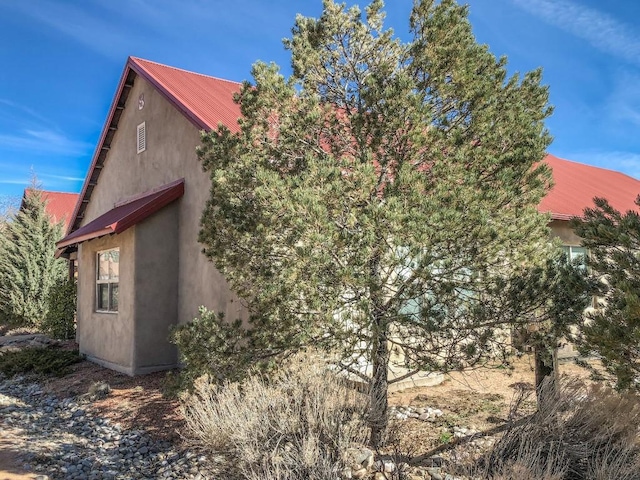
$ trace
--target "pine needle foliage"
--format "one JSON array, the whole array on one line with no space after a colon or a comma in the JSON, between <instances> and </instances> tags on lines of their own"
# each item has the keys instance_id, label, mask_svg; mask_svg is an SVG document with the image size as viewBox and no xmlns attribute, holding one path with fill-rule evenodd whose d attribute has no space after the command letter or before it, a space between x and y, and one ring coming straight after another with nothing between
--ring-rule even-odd
<instances>
[{"instance_id":1,"label":"pine needle foliage","mask_svg":"<svg viewBox=\"0 0 640 480\"><path fill-rule=\"evenodd\" d=\"M340 353L340 367L361 378L370 386L372 443L377 445L386 427L388 368L394 363L407 371L456 369L487 362L504 353L505 337L501 329L515 319L519 307L512 283L521 269L544 260L549 249L547 219L535 209L550 183L550 171L541 161L551 140L543 122L552 112L539 70L507 78L505 58L498 59L474 39L466 8L452 0L416 2L409 21L413 39L403 44L384 24L383 2L375 0L363 12L326 0L320 19L298 16L285 47L291 52L292 76L285 78L274 64L255 63L252 82L245 82L236 99L242 110L239 132L223 127L203 135L199 156L212 181L210 199L202 216L200 242L230 285L248 303L250 329L244 330L236 323L227 324L243 339L232 343L252 353L238 356L238 370L311 345ZM221 345L220 356L230 348Z\"/></svg>"},{"instance_id":2,"label":"pine needle foliage","mask_svg":"<svg viewBox=\"0 0 640 480\"><path fill-rule=\"evenodd\" d=\"M24 197L21 207L12 219L6 223L0 234L0 319L4 322L21 325L40 326L47 313L49 292L52 286L63 279L66 273L65 261L55 258L55 242L61 238L62 228L60 224L53 224L45 209L45 203L39 190L31 188Z\"/></svg>"},{"instance_id":3,"label":"pine needle foliage","mask_svg":"<svg viewBox=\"0 0 640 480\"><path fill-rule=\"evenodd\" d=\"M596 352L601 357L604 367L612 376L618 388L640 391L640 215L637 211L631 210L624 213L616 210L605 199L595 198L595 208L585 209L583 218L574 220L573 225L577 234L583 238L583 245L588 248L589 254L587 261L593 276L598 280L603 291L599 296L598 307L589 317L582 329L579 339L580 350L586 355ZM640 195L635 203L640 207Z\"/></svg>"}]
</instances>

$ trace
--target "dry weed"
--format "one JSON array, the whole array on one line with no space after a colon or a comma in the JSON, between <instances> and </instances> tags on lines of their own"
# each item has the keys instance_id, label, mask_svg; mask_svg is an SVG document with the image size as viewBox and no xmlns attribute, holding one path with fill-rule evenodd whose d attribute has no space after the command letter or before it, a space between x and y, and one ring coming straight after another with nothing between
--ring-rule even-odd
<instances>
[{"instance_id":1,"label":"dry weed","mask_svg":"<svg viewBox=\"0 0 640 480\"><path fill-rule=\"evenodd\" d=\"M346 385L344 381L328 370L325 363L309 356L296 356L274 378L268 379L257 376L250 377L240 383L230 383L220 386L213 385L207 378L201 378L195 384L194 393L182 399L182 408L186 422L187 440L216 459L217 469L227 477L268 480L288 480L308 478L334 480L341 469L341 454L349 445L365 443L368 433L364 420L366 398Z\"/></svg>"},{"instance_id":2,"label":"dry weed","mask_svg":"<svg viewBox=\"0 0 640 480\"><path fill-rule=\"evenodd\" d=\"M495 446L480 462L470 469L474 478L505 479L509 478L553 480L601 480L614 478L618 480L640 480L640 442L637 437L640 430L640 398L632 394L620 394L598 384L589 386L577 380L566 381L556 392L547 387L546 402L539 407L538 412L525 421L515 423Z\"/></svg>"}]
</instances>

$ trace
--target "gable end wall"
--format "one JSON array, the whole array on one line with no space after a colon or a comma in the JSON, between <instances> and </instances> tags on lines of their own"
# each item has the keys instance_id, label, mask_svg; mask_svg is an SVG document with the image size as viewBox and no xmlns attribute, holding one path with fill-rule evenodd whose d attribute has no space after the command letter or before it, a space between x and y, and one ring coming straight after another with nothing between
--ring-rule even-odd
<instances>
[{"instance_id":1,"label":"gable end wall","mask_svg":"<svg viewBox=\"0 0 640 480\"><path fill-rule=\"evenodd\" d=\"M200 131L143 77L137 76L119 123L103 168L86 210L81 226L112 209L116 203L181 178L185 179L185 191L183 197L135 227L139 231L144 228L144 235L139 239L147 244L136 246L136 254L130 261L135 262L135 283L132 287L132 296L140 306L128 305L122 308L131 309L136 332L136 358L129 361L132 369L154 370L153 360L167 367L167 359L175 357L175 350L165 342L162 352L151 353L150 346L158 341L144 334L159 326L163 336L169 324L189 322L198 315L198 308L203 305L210 309L224 312L228 320L246 316L238 299L229 289L225 280L201 251L202 247L197 241L201 214L209 195L210 183L208 176L203 172L195 151L200 142ZM159 319L141 305L152 305L158 294L169 295L169 290L175 290L175 305L164 309L165 317ZM95 287L95 266L86 260L84 255L79 264L82 296ZM137 125L146 122L147 143L145 152L137 153ZM86 299L79 299L79 324L93 315ZM162 277L162 287L157 290L149 287L149 282ZM94 335L107 334L98 323L92 325L99 330ZM144 95L144 108L138 109L138 99ZM112 238L117 238L127 234L129 230ZM143 250L149 254L138 255ZM165 215L167 209L173 213Z\"/></svg>"}]
</instances>

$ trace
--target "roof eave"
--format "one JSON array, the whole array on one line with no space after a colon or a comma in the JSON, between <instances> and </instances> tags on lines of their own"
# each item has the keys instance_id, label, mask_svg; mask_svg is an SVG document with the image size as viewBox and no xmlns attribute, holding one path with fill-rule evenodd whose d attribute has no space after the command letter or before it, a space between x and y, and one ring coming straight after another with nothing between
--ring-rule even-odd
<instances>
[{"instance_id":1,"label":"roof eave","mask_svg":"<svg viewBox=\"0 0 640 480\"><path fill-rule=\"evenodd\" d=\"M68 247L79 244L83 242L111 234L119 234L130 228L171 203L181 197L184 193L184 178L175 181L163 186L156 192L154 197L150 198L137 208L117 221L96 230L91 231L81 235L70 234L56 243L57 250L56 257L63 255Z\"/></svg>"},{"instance_id":2,"label":"roof eave","mask_svg":"<svg viewBox=\"0 0 640 480\"><path fill-rule=\"evenodd\" d=\"M122 94L126 88L133 88L133 83L127 85L127 81L131 70L130 61L128 61L123 71L115 94L108 113L107 118L104 124L95 150L92 159L90 166L71 218L66 233L67 236L75 229L77 218L83 203L88 203L87 193L93 173L96 168L100 154L104 146L105 140L110 129L115 113L119 106L125 108L121 105Z\"/></svg>"},{"instance_id":3,"label":"roof eave","mask_svg":"<svg viewBox=\"0 0 640 480\"><path fill-rule=\"evenodd\" d=\"M161 195L146 203L134 212L129 215L124 219L114 224L114 233L121 233L145 219L152 214L168 205L179 198L184 194L184 179L181 179L180 182L164 191Z\"/></svg>"},{"instance_id":4,"label":"roof eave","mask_svg":"<svg viewBox=\"0 0 640 480\"><path fill-rule=\"evenodd\" d=\"M581 217L573 214L571 214L555 213L551 212L551 219L554 220L558 220L567 221L571 220L575 218L579 218Z\"/></svg>"},{"instance_id":5,"label":"roof eave","mask_svg":"<svg viewBox=\"0 0 640 480\"><path fill-rule=\"evenodd\" d=\"M64 249L69 246L76 244L82 243L82 242L96 238L110 234L115 233L115 224L106 227L103 229L95 231L82 235L65 240L64 239L57 243L56 245L59 250Z\"/></svg>"}]
</instances>

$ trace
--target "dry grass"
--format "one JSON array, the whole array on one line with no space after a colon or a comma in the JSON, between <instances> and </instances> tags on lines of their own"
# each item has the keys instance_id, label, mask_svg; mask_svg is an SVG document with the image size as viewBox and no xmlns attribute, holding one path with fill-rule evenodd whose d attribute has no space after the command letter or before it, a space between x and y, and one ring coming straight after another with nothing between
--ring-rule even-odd
<instances>
[{"instance_id":1,"label":"dry grass","mask_svg":"<svg viewBox=\"0 0 640 480\"><path fill-rule=\"evenodd\" d=\"M632 394L619 394L600 385L586 385L582 382L575 380L564 383L556 392L547 393L549 401L542 405L536 414L507 430L502 438L488 454L469 470L474 478L492 479L587 480L636 480L640 479L640 398Z\"/></svg>"},{"instance_id":2,"label":"dry grass","mask_svg":"<svg viewBox=\"0 0 640 480\"><path fill-rule=\"evenodd\" d=\"M216 386L204 378L196 382L194 393L183 399L182 408L186 423L187 437L191 444L207 452L225 478L241 478L257 480L281 480L311 478L318 480L336 480L342 468L341 454L351 445L365 443L368 432L364 422L366 398L352 389L328 370L323 362L303 356L292 358L275 378L268 380L258 376L251 377L242 382Z\"/></svg>"}]
</instances>

